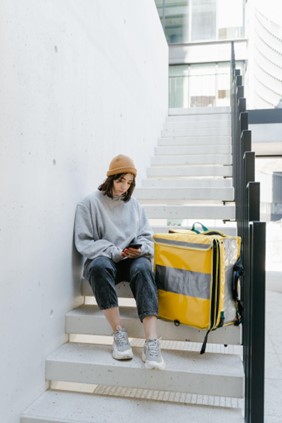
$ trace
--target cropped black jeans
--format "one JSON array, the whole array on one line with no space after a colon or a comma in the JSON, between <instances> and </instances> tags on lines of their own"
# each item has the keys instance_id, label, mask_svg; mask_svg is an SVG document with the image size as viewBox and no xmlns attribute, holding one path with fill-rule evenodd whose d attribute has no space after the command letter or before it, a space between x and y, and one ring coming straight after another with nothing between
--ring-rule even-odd
<instances>
[{"instance_id":1,"label":"cropped black jeans","mask_svg":"<svg viewBox=\"0 0 282 423\"><path fill-rule=\"evenodd\" d=\"M129 283L131 290L136 301L138 315L141 323L146 316L158 316L158 300L157 289L150 259L143 256L132 259L125 259L117 263L113 262L109 257L100 256L92 260L87 267L86 276L91 286L98 305L101 310L118 307L118 299L115 287L118 283L124 281Z\"/></svg>"}]
</instances>

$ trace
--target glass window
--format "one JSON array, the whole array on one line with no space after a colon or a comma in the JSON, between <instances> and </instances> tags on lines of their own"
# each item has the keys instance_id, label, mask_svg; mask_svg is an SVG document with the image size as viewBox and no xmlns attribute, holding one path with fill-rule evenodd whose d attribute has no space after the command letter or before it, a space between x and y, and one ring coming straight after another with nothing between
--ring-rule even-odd
<instances>
[{"instance_id":1,"label":"glass window","mask_svg":"<svg viewBox=\"0 0 282 423\"><path fill-rule=\"evenodd\" d=\"M216 89L216 105L219 106L224 106L229 105L230 101L230 63L218 63L216 69L217 80Z\"/></svg>"},{"instance_id":2,"label":"glass window","mask_svg":"<svg viewBox=\"0 0 282 423\"><path fill-rule=\"evenodd\" d=\"M169 107L177 108L182 108L189 107L189 89L188 85L189 79L189 66L185 65L173 65L175 66L170 66L169 71L169 103L170 103Z\"/></svg>"},{"instance_id":3,"label":"glass window","mask_svg":"<svg viewBox=\"0 0 282 423\"><path fill-rule=\"evenodd\" d=\"M190 65L190 107L202 107L215 106L216 94L216 79L215 64L203 64L199 65Z\"/></svg>"},{"instance_id":4,"label":"glass window","mask_svg":"<svg viewBox=\"0 0 282 423\"><path fill-rule=\"evenodd\" d=\"M159 15L169 44L180 43L186 43L200 41L208 41L231 39L236 39L244 37L244 16L245 0L155 0Z\"/></svg>"},{"instance_id":5,"label":"glass window","mask_svg":"<svg viewBox=\"0 0 282 423\"><path fill-rule=\"evenodd\" d=\"M189 42L189 0L165 0L165 6L164 10L165 18L163 24L168 43L182 43Z\"/></svg>"},{"instance_id":6,"label":"glass window","mask_svg":"<svg viewBox=\"0 0 282 423\"><path fill-rule=\"evenodd\" d=\"M217 14L218 38L219 40L230 39L242 38L244 35L244 4L243 0L217 0Z\"/></svg>"},{"instance_id":7,"label":"glass window","mask_svg":"<svg viewBox=\"0 0 282 423\"><path fill-rule=\"evenodd\" d=\"M210 40L216 40L216 0L192 0L192 26L191 41Z\"/></svg>"},{"instance_id":8,"label":"glass window","mask_svg":"<svg viewBox=\"0 0 282 423\"><path fill-rule=\"evenodd\" d=\"M230 106L230 62L224 62L222 63L199 64L193 65L171 65L169 68L169 107L180 107L178 108L195 107ZM238 61L235 67L241 70L241 75L243 75L244 64Z\"/></svg>"}]
</instances>

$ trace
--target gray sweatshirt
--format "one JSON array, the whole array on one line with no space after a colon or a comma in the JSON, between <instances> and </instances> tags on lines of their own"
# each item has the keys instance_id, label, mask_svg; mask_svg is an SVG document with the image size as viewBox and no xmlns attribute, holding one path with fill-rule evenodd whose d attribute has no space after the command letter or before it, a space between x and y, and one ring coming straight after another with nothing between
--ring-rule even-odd
<instances>
[{"instance_id":1,"label":"gray sweatshirt","mask_svg":"<svg viewBox=\"0 0 282 423\"><path fill-rule=\"evenodd\" d=\"M149 225L145 212L136 199L132 197L128 202L124 202L121 197L110 198L98 190L85 198L77 205L75 220L75 244L77 249L86 259L86 265L93 259L99 256L105 256L111 258L114 262L118 262L123 259L121 254L123 249L131 242L142 243L141 254L153 258L153 248L152 231Z\"/></svg>"}]
</instances>

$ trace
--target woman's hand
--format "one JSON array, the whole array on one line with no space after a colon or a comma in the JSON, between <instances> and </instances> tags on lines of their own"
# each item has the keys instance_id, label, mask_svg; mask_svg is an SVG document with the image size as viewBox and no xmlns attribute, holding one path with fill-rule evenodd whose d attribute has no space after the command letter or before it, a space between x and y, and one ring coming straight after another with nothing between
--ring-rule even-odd
<instances>
[{"instance_id":1,"label":"woman's hand","mask_svg":"<svg viewBox=\"0 0 282 423\"><path fill-rule=\"evenodd\" d=\"M123 257L132 258L136 258L140 256L141 254L141 248L138 249L134 248L126 248L122 251L122 255Z\"/></svg>"}]
</instances>

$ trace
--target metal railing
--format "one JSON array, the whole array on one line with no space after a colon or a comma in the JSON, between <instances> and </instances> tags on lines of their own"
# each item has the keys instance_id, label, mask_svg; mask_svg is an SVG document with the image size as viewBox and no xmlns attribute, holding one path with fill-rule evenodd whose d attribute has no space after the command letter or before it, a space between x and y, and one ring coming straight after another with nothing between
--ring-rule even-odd
<instances>
[{"instance_id":1,"label":"metal railing","mask_svg":"<svg viewBox=\"0 0 282 423\"><path fill-rule=\"evenodd\" d=\"M231 43L231 117L233 168L233 176L238 234L242 239L242 247L241 256L245 272L241 284L241 297L243 305L243 358L245 377L245 423L264 423L264 391L265 347L265 238L266 229L265 222L260 222L260 185L255 180L255 155L251 148L251 132L248 128L248 114L246 110L246 100L244 96L244 89L240 72L236 67L234 48L234 43Z\"/></svg>"}]
</instances>

